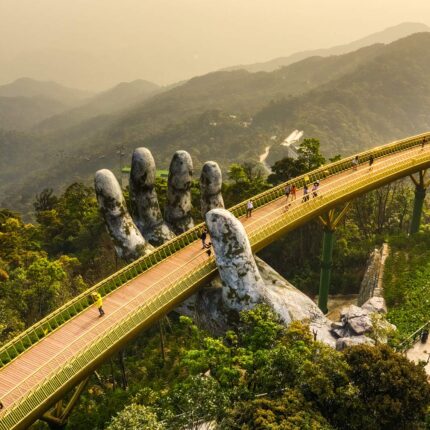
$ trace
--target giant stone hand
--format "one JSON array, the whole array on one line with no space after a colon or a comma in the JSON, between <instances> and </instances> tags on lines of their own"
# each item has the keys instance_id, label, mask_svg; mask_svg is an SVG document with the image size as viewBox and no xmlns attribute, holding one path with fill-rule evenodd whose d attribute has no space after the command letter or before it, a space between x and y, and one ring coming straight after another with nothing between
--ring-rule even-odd
<instances>
[{"instance_id":1,"label":"giant stone hand","mask_svg":"<svg viewBox=\"0 0 430 430\"><path fill-rule=\"evenodd\" d=\"M254 258L245 229L239 220L228 211L223 209L224 204L221 193L222 181L221 172L217 163L211 161L204 164L200 179L202 216L206 216L206 221L214 248L219 273L209 285L202 288L177 308L178 312L192 316L202 326L217 334L238 321L238 311L249 309L260 303L266 303L276 312L284 323L289 324L293 319L307 320L318 333L321 339L332 345L334 341L329 332L329 326L324 316L312 300L291 285L264 262ZM130 261L150 252L157 246L174 237L174 233L183 233L194 225L191 215L191 203L192 159L186 151L176 151L170 165L168 185L168 196L165 211L165 222L162 218L155 189L155 164L151 152L145 148L137 148L133 154L130 181L130 194L133 219L128 213L120 187L113 174L105 169L97 172L95 178L95 187L98 201L109 232L119 256Z\"/></svg>"}]
</instances>

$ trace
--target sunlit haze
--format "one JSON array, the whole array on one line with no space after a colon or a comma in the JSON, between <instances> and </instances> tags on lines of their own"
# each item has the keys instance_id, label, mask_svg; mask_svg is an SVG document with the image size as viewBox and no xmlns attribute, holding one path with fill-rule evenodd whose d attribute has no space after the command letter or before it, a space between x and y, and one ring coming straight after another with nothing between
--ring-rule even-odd
<instances>
[{"instance_id":1,"label":"sunlit haze","mask_svg":"<svg viewBox=\"0 0 430 430\"><path fill-rule=\"evenodd\" d=\"M55 80L66 85L95 90L104 89L119 82L142 78L164 85L228 66L257 62L303 50L327 47L349 42L390 26L409 21L430 24L430 2L426 0L399 1L387 0L330 0L326 1L304 0L298 2L280 0L0 0L0 84L25 76L46 80Z\"/></svg>"}]
</instances>

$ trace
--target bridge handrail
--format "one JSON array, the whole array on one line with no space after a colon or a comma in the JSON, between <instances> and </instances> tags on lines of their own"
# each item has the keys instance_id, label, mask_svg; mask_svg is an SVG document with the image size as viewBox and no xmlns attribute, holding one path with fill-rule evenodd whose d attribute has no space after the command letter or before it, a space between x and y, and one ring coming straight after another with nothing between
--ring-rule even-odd
<instances>
[{"instance_id":1,"label":"bridge handrail","mask_svg":"<svg viewBox=\"0 0 430 430\"><path fill-rule=\"evenodd\" d=\"M50 370L43 380L37 380L36 384L31 388L31 378L37 378L38 374L29 375L26 379L26 384L21 384L13 389L24 395L1 415L0 430L10 428L35 407L52 395L71 379L94 364L96 360L105 355L112 346L145 323L149 323L161 312L165 311L167 305L171 307L181 300L197 282L216 270L214 259L201 254L196 257L204 260L191 270L179 278L175 273L183 267L176 269L155 284L141 291L139 295L120 307L118 311L123 313L123 318L112 327L107 328L94 339L85 339L85 344L79 345L80 350L77 354L73 353L70 357L63 356L63 352L71 350L72 345L78 343L80 336L45 364ZM285 229L286 225L298 222L305 215L313 216L326 207L333 204L346 194L356 194L362 192L368 188L368 177L356 178L354 174L344 180L348 183L347 190L328 188L325 194L297 206L285 212L285 208L276 208L273 212L280 213L276 217L264 218L266 222L249 235L250 242L254 245L265 238L269 234ZM400 168L406 171L410 168L410 158L405 158L399 155L399 159L393 164L374 171L372 175L373 182L394 174ZM130 303L157 286L160 282L164 286L156 295L135 310L130 311L127 307ZM430 163L430 154L426 153L422 161L426 163Z\"/></svg>"},{"instance_id":2,"label":"bridge handrail","mask_svg":"<svg viewBox=\"0 0 430 430\"><path fill-rule=\"evenodd\" d=\"M160 262L171 255L199 238L199 233L204 223L201 223L184 233L165 243L149 254L138 259L101 281L67 302L5 344L0 349L0 368L7 364L48 335L93 304L92 293L97 292L105 296ZM430 133L424 133L412 137L374 148L359 153L359 164L367 163L371 154L376 159L383 156L402 151L420 144L424 138L430 138ZM299 190L303 185L308 177L310 182L328 177L351 168L351 163L355 155L353 155L319 168L295 178L288 182L295 185ZM280 197L284 194L285 182L252 197L255 208L263 206ZM240 217L246 213L246 200L229 209L235 216Z\"/></svg>"},{"instance_id":3,"label":"bridge handrail","mask_svg":"<svg viewBox=\"0 0 430 430\"><path fill-rule=\"evenodd\" d=\"M395 349L400 352L404 352L415 344L418 339L420 338L422 333L425 329L430 330L430 320L429 320L401 342L399 345L395 346Z\"/></svg>"},{"instance_id":4,"label":"bridge handrail","mask_svg":"<svg viewBox=\"0 0 430 430\"><path fill-rule=\"evenodd\" d=\"M201 252L198 256L191 259L186 264L193 262L197 259L203 260L183 277L176 276L176 272L182 269L181 266L138 294L109 315L110 318L118 312L122 317L119 322L97 334L96 339L87 339L84 344L79 344L85 335L84 333L76 338L65 348L49 359L42 367L50 369L46 376L32 387L31 382L38 377L37 370L26 377L24 383L11 389L7 394L16 391L25 395L11 407L0 413L0 430L6 429L20 421L20 414L15 413L21 405L25 405L28 412L36 405L41 404L49 393L53 393L74 376L87 366L92 364L97 357L106 354L107 348L113 345L153 316L158 314L162 308L171 303L179 302L183 294L199 280L216 270L214 257L208 257L205 252ZM142 295L147 294L148 290L155 289L161 283L164 288L156 295L139 307L132 311L127 308L133 302L139 300ZM64 356L65 352L72 352L71 359ZM80 352L76 354L73 348L75 344ZM99 320L95 327L102 324L103 320ZM31 387L26 393L26 387Z\"/></svg>"}]
</instances>

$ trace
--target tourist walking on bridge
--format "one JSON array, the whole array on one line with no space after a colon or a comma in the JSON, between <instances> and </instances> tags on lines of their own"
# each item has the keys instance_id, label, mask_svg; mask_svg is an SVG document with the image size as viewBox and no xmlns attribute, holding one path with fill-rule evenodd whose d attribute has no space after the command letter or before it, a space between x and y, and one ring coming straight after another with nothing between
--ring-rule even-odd
<instances>
[{"instance_id":1,"label":"tourist walking on bridge","mask_svg":"<svg viewBox=\"0 0 430 430\"><path fill-rule=\"evenodd\" d=\"M374 156L371 154L369 158L369 172L373 170Z\"/></svg>"},{"instance_id":2,"label":"tourist walking on bridge","mask_svg":"<svg viewBox=\"0 0 430 430\"><path fill-rule=\"evenodd\" d=\"M296 198L296 192L297 190L295 184L292 184L291 187L291 201L295 200Z\"/></svg>"},{"instance_id":3,"label":"tourist walking on bridge","mask_svg":"<svg viewBox=\"0 0 430 430\"><path fill-rule=\"evenodd\" d=\"M206 242L207 234L208 232L206 227L203 227L203 229L200 237L202 242L202 249L205 249L207 245L206 246Z\"/></svg>"},{"instance_id":4,"label":"tourist walking on bridge","mask_svg":"<svg viewBox=\"0 0 430 430\"><path fill-rule=\"evenodd\" d=\"M287 184L285 188L285 194L287 203L288 202L291 191L291 185L289 184Z\"/></svg>"},{"instance_id":5,"label":"tourist walking on bridge","mask_svg":"<svg viewBox=\"0 0 430 430\"><path fill-rule=\"evenodd\" d=\"M92 295L98 309L99 313L99 317L101 317L105 315L105 313L102 306L103 306L103 302L102 297L100 294L101 293L94 292Z\"/></svg>"},{"instance_id":6,"label":"tourist walking on bridge","mask_svg":"<svg viewBox=\"0 0 430 430\"><path fill-rule=\"evenodd\" d=\"M246 218L251 217L252 215L252 211L254 207L253 204L252 200L249 200L247 203L246 214Z\"/></svg>"},{"instance_id":7,"label":"tourist walking on bridge","mask_svg":"<svg viewBox=\"0 0 430 430\"><path fill-rule=\"evenodd\" d=\"M317 197L318 193L319 185L319 181L317 180L313 185L312 190L312 194L314 198Z\"/></svg>"},{"instance_id":8,"label":"tourist walking on bridge","mask_svg":"<svg viewBox=\"0 0 430 430\"><path fill-rule=\"evenodd\" d=\"M352 169L353 171L357 171L358 166L359 162L359 160L358 156L354 156L356 157L352 160Z\"/></svg>"},{"instance_id":9,"label":"tourist walking on bridge","mask_svg":"<svg viewBox=\"0 0 430 430\"><path fill-rule=\"evenodd\" d=\"M309 190L307 185L305 183L303 190L303 195L302 202L305 202L309 200Z\"/></svg>"}]
</instances>

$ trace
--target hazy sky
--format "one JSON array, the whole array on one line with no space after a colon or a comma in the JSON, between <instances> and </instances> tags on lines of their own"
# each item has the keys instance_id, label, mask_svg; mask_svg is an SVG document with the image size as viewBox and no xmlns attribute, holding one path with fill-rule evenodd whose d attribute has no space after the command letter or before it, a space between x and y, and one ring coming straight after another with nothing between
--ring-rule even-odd
<instances>
[{"instance_id":1,"label":"hazy sky","mask_svg":"<svg viewBox=\"0 0 430 430\"><path fill-rule=\"evenodd\" d=\"M23 75L40 79L51 79L72 86L91 89L104 89L121 81L143 78L163 85L228 66L261 61L303 50L328 47L349 42L390 26L408 21L430 23L430 0L147 0L0 0L0 85Z\"/></svg>"}]
</instances>

